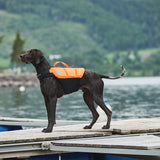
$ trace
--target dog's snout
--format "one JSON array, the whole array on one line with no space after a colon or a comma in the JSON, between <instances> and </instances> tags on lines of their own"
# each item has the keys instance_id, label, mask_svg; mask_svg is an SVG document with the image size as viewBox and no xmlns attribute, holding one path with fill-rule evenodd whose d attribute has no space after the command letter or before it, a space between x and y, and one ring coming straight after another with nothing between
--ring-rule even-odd
<instances>
[{"instance_id":1,"label":"dog's snout","mask_svg":"<svg viewBox=\"0 0 160 160\"><path fill-rule=\"evenodd\" d=\"M25 56L25 54L21 54L20 57L20 58L24 58Z\"/></svg>"},{"instance_id":2,"label":"dog's snout","mask_svg":"<svg viewBox=\"0 0 160 160\"><path fill-rule=\"evenodd\" d=\"M25 62L25 56L26 55L22 54L19 56L22 62Z\"/></svg>"}]
</instances>

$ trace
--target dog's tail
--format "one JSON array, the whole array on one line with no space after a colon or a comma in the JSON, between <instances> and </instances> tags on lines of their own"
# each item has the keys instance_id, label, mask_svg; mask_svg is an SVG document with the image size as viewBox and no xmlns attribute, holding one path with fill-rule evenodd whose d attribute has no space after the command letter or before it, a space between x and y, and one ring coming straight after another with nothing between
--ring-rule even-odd
<instances>
[{"instance_id":1,"label":"dog's tail","mask_svg":"<svg viewBox=\"0 0 160 160\"><path fill-rule=\"evenodd\" d=\"M112 79L118 79L124 76L126 71L124 67L122 66L121 65L122 71L123 71L121 75L116 77L112 77L103 75L100 75L101 78Z\"/></svg>"}]
</instances>

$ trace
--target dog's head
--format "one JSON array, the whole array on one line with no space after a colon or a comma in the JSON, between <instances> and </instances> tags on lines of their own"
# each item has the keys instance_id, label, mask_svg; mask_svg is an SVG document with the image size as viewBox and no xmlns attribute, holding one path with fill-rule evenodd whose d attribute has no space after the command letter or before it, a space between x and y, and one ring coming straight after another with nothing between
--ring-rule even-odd
<instances>
[{"instance_id":1,"label":"dog's head","mask_svg":"<svg viewBox=\"0 0 160 160\"><path fill-rule=\"evenodd\" d=\"M28 50L25 54L22 54L20 55L21 61L27 64L33 63L31 64L36 65L37 65L43 61L44 57L43 53L39 50L37 49L32 49Z\"/></svg>"}]
</instances>

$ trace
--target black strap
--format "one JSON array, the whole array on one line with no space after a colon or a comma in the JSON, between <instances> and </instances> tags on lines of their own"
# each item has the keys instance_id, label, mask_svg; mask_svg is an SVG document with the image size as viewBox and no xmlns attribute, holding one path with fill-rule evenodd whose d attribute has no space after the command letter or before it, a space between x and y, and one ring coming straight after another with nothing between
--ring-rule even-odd
<instances>
[{"instance_id":1,"label":"black strap","mask_svg":"<svg viewBox=\"0 0 160 160\"><path fill-rule=\"evenodd\" d=\"M54 77L56 76L52 73L48 72L42 72L44 73L37 74L37 78L40 80L42 80L49 77Z\"/></svg>"}]
</instances>

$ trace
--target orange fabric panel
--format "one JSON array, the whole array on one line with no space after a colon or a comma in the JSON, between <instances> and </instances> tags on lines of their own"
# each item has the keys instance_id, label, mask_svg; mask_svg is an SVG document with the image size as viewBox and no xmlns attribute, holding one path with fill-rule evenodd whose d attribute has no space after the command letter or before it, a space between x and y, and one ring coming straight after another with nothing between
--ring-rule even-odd
<instances>
[{"instance_id":1,"label":"orange fabric panel","mask_svg":"<svg viewBox=\"0 0 160 160\"><path fill-rule=\"evenodd\" d=\"M49 72L54 74L57 78L82 78L83 75L85 70L84 68L69 68L57 67L53 67L51 68L50 68Z\"/></svg>"}]
</instances>

